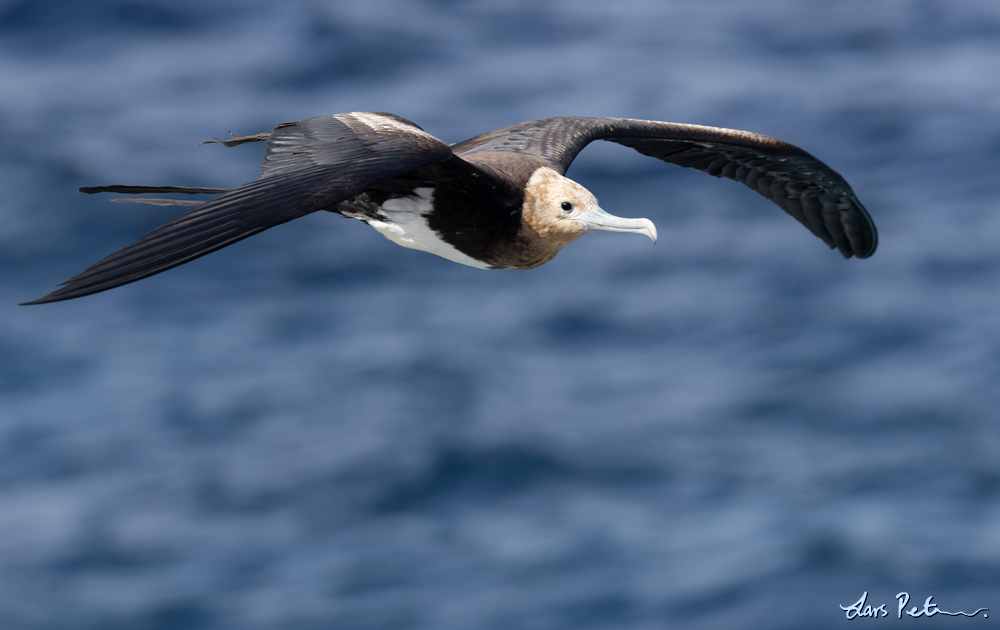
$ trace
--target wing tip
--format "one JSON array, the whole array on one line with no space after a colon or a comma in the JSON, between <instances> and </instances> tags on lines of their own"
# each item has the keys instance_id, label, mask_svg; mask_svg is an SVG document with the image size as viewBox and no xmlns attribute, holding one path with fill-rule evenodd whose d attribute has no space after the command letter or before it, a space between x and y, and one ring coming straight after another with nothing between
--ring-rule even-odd
<instances>
[{"instance_id":1,"label":"wing tip","mask_svg":"<svg viewBox=\"0 0 1000 630\"><path fill-rule=\"evenodd\" d=\"M868 251L864 253L856 253L855 256L859 259L865 259L869 258L876 252L877 246L877 239L878 238L874 239L872 244Z\"/></svg>"},{"instance_id":2,"label":"wing tip","mask_svg":"<svg viewBox=\"0 0 1000 630\"><path fill-rule=\"evenodd\" d=\"M853 200L856 206L864 220L867 228L867 232L870 236L871 242L866 252L862 253L855 252L856 257L860 259L865 259L870 257L876 252L879 241L877 229L872 218L865 207L854 196Z\"/></svg>"},{"instance_id":3,"label":"wing tip","mask_svg":"<svg viewBox=\"0 0 1000 630\"><path fill-rule=\"evenodd\" d=\"M52 303L56 302L69 300L81 297L105 290L105 289L90 290L90 287L73 287L70 281L65 281L63 286L40 298L18 304L20 306L28 306Z\"/></svg>"},{"instance_id":4,"label":"wing tip","mask_svg":"<svg viewBox=\"0 0 1000 630\"><path fill-rule=\"evenodd\" d=\"M27 302L19 303L18 306L27 306L45 304L63 300L69 298L64 298L54 297L58 292L58 290L40 298Z\"/></svg>"},{"instance_id":5,"label":"wing tip","mask_svg":"<svg viewBox=\"0 0 1000 630\"><path fill-rule=\"evenodd\" d=\"M870 228L871 240L871 244L868 250L863 255L859 254L857 258L865 259L871 257L876 251L878 247L879 241L877 230L873 222L865 210L864 214Z\"/></svg>"}]
</instances>

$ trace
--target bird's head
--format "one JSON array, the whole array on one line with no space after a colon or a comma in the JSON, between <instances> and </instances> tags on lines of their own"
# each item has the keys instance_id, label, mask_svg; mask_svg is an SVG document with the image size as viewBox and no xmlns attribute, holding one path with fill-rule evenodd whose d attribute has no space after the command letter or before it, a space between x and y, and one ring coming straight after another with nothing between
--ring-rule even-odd
<instances>
[{"instance_id":1,"label":"bird's head","mask_svg":"<svg viewBox=\"0 0 1000 630\"><path fill-rule=\"evenodd\" d=\"M601 209L594 195L581 185L561 175L551 168L542 167L534 171L527 183L522 214L523 220L548 248L553 249L552 257L560 249L585 233L592 231L633 232L647 235L656 244L657 232L653 223L646 218L634 219L616 217Z\"/></svg>"}]
</instances>

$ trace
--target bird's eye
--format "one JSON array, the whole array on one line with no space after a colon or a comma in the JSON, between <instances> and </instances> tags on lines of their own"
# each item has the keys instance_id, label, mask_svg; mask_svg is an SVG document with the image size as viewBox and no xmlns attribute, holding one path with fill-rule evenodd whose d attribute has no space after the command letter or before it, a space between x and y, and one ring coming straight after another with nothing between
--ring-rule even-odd
<instances>
[{"instance_id":1,"label":"bird's eye","mask_svg":"<svg viewBox=\"0 0 1000 630\"><path fill-rule=\"evenodd\" d=\"M563 201L561 205L561 209L565 212L571 212L574 208L573 204L567 201Z\"/></svg>"}]
</instances>

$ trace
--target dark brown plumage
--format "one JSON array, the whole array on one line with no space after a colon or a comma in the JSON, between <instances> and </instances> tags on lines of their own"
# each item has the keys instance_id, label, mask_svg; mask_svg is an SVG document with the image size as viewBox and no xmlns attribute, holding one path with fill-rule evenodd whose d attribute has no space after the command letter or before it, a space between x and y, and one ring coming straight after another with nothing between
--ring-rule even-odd
<instances>
[{"instance_id":1,"label":"dark brown plumage","mask_svg":"<svg viewBox=\"0 0 1000 630\"><path fill-rule=\"evenodd\" d=\"M364 221L399 244L428 251L465 264L487 268L530 268L550 260L563 246L589 230L641 232L656 240L655 227L646 219L620 219L603 212L586 190L563 176L576 155L593 140L607 140L631 147L645 155L743 183L777 204L844 257L873 255L878 241L874 224L843 177L800 148L776 139L742 131L651 121L607 118L563 117L527 121L449 146L403 118L385 113L353 112L282 124L270 132L217 142L229 146L251 142L267 141L261 178L234 189L179 187L108 186L81 188L82 192L158 193L163 192L219 194L207 203L156 199L154 203L199 204L73 277L61 288L29 304L66 300L113 288L172 268L269 228L322 209Z\"/></svg>"}]
</instances>

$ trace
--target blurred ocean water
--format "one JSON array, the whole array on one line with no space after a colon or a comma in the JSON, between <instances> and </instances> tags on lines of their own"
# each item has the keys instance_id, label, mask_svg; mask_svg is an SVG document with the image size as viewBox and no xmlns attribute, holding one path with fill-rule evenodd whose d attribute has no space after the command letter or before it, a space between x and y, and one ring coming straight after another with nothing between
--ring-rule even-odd
<instances>
[{"instance_id":1,"label":"blurred ocean water","mask_svg":"<svg viewBox=\"0 0 1000 630\"><path fill-rule=\"evenodd\" d=\"M945 618L895 620L896 592L907 591L917 607L930 595L943 610L1000 609L1000 309L1000 5L987 1L700 2L313 2L1 0L0 10L0 265L0 624L10 629L295 629L833 628L865 590L894 620L853 622L950 627L994 621ZM261 147L194 146L208 137L261 132L281 122L352 110L393 111L450 143L530 118L570 114L658 119L748 129L797 143L845 175L876 220L882 241L873 259L846 261L750 190L602 144L587 148L569 171L617 215L650 217L659 227L660 243L618 234L588 235L538 270L484 272L396 246L359 222L314 214L166 273L98 296L42 307L18 307L176 213L75 193L78 186L112 184L234 186L258 176Z\"/></svg>"}]
</instances>

